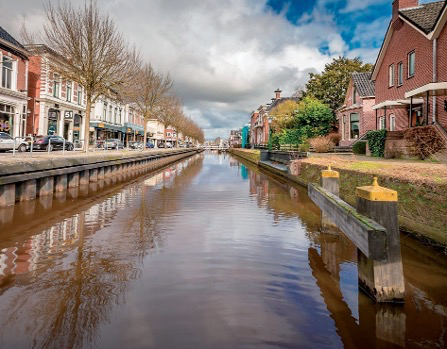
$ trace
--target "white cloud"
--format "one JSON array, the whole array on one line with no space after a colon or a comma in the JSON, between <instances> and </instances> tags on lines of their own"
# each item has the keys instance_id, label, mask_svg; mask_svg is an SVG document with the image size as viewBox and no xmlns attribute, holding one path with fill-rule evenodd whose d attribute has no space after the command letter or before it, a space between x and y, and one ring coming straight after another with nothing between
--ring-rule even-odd
<instances>
[{"instance_id":1,"label":"white cloud","mask_svg":"<svg viewBox=\"0 0 447 349\"><path fill-rule=\"evenodd\" d=\"M322 5L316 6L312 13L302 17L295 26L287 21L283 13L277 14L266 9L265 1L251 0L192 0L188 1L166 0L99 0L98 4L116 20L119 28L131 41L140 46L145 58L160 70L170 71L175 80L178 93L183 97L187 110L205 129L209 138L217 136L227 137L227 131L231 128L239 128L248 122L250 111L269 101L277 87L283 88L284 94L291 94L296 86L306 83L309 71L320 71L331 58L347 53L347 45L338 33L333 17ZM43 0L24 0L16 4L12 4L3 9L0 18L6 29L17 36L22 16L26 14L29 27L37 27L42 15ZM325 54L321 52L320 47L325 47Z\"/></svg>"}]
</instances>

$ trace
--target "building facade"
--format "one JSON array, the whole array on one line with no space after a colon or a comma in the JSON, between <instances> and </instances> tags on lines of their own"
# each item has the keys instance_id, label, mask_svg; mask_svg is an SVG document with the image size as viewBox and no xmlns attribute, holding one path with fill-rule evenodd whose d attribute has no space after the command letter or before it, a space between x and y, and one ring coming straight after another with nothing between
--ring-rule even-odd
<instances>
[{"instance_id":1,"label":"building facade","mask_svg":"<svg viewBox=\"0 0 447 349\"><path fill-rule=\"evenodd\" d=\"M376 129L376 117L373 108L375 104L375 88L374 83L370 78L372 73L353 73L350 80L347 90L344 103L342 107L338 109L336 115L338 123L338 128L340 136L340 146L349 146L358 139L365 135L368 131Z\"/></svg>"},{"instance_id":2,"label":"building facade","mask_svg":"<svg viewBox=\"0 0 447 349\"><path fill-rule=\"evenodd\" d=\"M28 52L24 47L0 26L0 132L5 132L14 137L22 137L26 135L27 112L28 96Z\"/></svg>"},{"instance_id":3,"label":"building facade","mask_svg":"<svg viewBox=\"0 0 447 349\"><path fill-rule=\"evenodd\" d=\"M27 134L36 135L57 135L62 137L69 141L74 142L82 141L84 137L86 103L84 89L77 83L66 78L60 74L58 67L64 64L58 55L45 45L29 45L25 47L30 52L29 61L29 73L28 106L29 112L27 124Z\"/></svg>"},{"instance_id":4,"label":"building facade","mask_svg":"<svg viewBox=\"0 0 447 349\"><path fill-rule=\"evenodd\" d=\"M431 125L436 124L446 128L447 124L447 34L446 26L447 18L446 0L423 4L419 4L418 0L394 0L393 5L392 18L381 49L372 75L376 88L376 103L373 108L377 111L377 123L379 129L384 128L388 130L404 130L411 127Z\"/></svg>"}]
</instances>

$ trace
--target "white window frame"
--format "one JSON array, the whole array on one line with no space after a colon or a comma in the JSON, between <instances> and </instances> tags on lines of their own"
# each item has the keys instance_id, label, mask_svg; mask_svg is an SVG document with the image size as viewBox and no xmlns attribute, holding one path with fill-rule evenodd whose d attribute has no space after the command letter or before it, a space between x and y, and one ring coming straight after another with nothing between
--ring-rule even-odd
<instances>
[{"instance_id":1,"label":"white window frame","mask_svg":"<svg viewBox=\"0 0 447 349\"><path fill-rule=\"evenodd\" d=\"M394 63L390 65L389 66L388 74L389 82L389 87L393 87L394 86L395 76L395 70Z\"/></svg>"},{"instance_id":2,"label":"white window frame","mask_svg":"<svg viewBox=\"0 0 447 349\"><path fill-rule=\"evenodd\" d=\"M78 90L77 95L78 101L78 105L82 105L83 97L83 91L82 86L78 85Z\"/></svg>"},{"instance_id":3,"label":"white window frame","mask_svg":"<svg viewBox=\"0 0 447 349\"><path fill-rule=\"evenodd\" d=\"M17 62L11 57L2 54L1 56L0 54L0 87L10 90L16 90L17 72ZM3 86L3 60L5 59L10 60L12 64L11 70L11 74L10 87ZM10 68L5 68L8 69Z\"/></svg>"},{"instance_id":4,"label":"white window frame","mask_svg":"<svg viewBox=\"0 0 447 349\"><path fill-rule=\"evenodd\" d=\"M416 55L416 54L415 50L412 51L407 54L407 58L408 70L407 68L408 78L409 78L413 77L415 74ZM413 54L414 56L413 64L414 62L413 72L414 73L410 74L411 65L410 62L410 58Z\"/></svg>"},{"instance_id":5,"label":"white window frame","mask_svg":"<svg viewBox=\"0 0 447 349\"><path fill-rule=\"evenodd\" d=\"M385 116L383 116L379 118L379 130L385 129Z\"/></svg>"},{"instance_id":6,"label":"white window frame","mask_svg":"<svg viewBox=\"0 0 447 349\"><path fill-rule=\"evenodd\" d=\"M72 102L73 94L73 82L69 80L66 80L66 99L68 102ZM69 92L70 90L70 94Z\"/></svg>"},{"instance_id":7,"label":"white window frame","mask_svg":"<svg viewBox=\"0 0 447 349\"><path fill-rule=\"evenodd\" d=\"M398 79L397 84L398 86L402 86L403 84L403 74L404 72L403 63L402 61L397 64L397 73Z\"/></svg>"},{"instance_id":8,"label":"white window frame","mask_svg":"<svg viewBox=\"0 0 447 349\"><path fill-rule=\"evenodd\" d=\"M61 78L58 74L54 73L53 72L52 89L52 93L53 97L58 98L60 98L61 94ZM57 83L57 94L55 94L55 87Z\"/></svg>"},{"instance_id":9,"label":"white window frame","mask_svg":"<svg viewBox=\"0 0 447 349\"><path fill-rule=\"evenodd\" d=\"M390 127L390 131L395 131L395 124L396 118L394 114L390 114L389 121Z\"/></svg>"}]
</instances>

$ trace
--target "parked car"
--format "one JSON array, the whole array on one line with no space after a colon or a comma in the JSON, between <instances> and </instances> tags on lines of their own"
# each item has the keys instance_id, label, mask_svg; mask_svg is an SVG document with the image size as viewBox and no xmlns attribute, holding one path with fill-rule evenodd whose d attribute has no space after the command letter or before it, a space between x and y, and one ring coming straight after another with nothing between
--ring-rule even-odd
<instances>
[{"instance_id":1,"label":"parked car","mask_svg":"<svg viewBox=\"0 0 447 349\"><path fill-rule=\"evenodd\" d=\"M107 139L105 143L106 149L124 149L124 145L121 140L117 139Z\"/></svg>"},{"instance_id":2,"label":"parked car","mask_svg":"<svg viewBox=\"0 0 447 349\"><path fill-rule=\"evenodd\" d=\"M54 135L40 135L35 137L33 145L33 150L42 150L49 151L58 150L62 150L64 146L64 138ZM65 150L73 151L74 147L74 143L67 141L65 141Z\"/></svg>"},{"instance_id":3,"label":"parked car","mask_svg":"<svg viewBox=\"0 0 447 349\"><path fill-rule=\"evenodd\" d=\"M172 143L168 142L166 142L166 148L172 148L173 147Z\"/></svg>"},{"instance_id":4,"label":"parked car","mask_svg":"<svg viewBox=\"0 0 447 349\"><path fill-rule=\"evenodd\" d=\"M2 152L14 149L14 138L12 138L9 134L4 132L0 132L0 151ZM16 139L15 142L15 148L17 151L21 152L25 152L27 149L27 144L25 140L23 139Z\"/></svg>"},{"instance_id":5,"label":"parked car","mask_svg":"<svg viewBox=\"0 0 447 349\"><path fill-rule=\"evenodd\" d=\"M150 143L152 142L147 142L146 144L146 148L154 148L154 144Z\"/></svg>"},{"instance_id":6,"label":"parked car","mask_svg":"<svg viewBox=\"0 0 447 349\"><path fill-rule=\"evenodd\" d=\"M130 149L142 149L143 145L143 143L142 142L134 141L130 141L128 144Z\"/></svg>"}]
</instances>

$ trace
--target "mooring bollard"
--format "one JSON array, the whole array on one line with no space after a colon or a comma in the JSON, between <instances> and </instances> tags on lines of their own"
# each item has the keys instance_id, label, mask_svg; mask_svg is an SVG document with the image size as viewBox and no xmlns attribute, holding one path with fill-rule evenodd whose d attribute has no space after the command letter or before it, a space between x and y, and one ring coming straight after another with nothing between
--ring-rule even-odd
<instances>
[{"instance_id":1,"label":"mooring bollard","mask_svg":"<svg viewBox=\"0 0 447 349\"><path fill-rule=\"evenodd\" d=\"M328 191L338 197L339 195L339 172L332 170L330 164L327 170L321 170L321 186ZM338 235L339 230L335 223L322 211L322 232L327 234Z\"/></svg>"},{"instance_id":2,"label":"mooring bollard","mask_svg":"<svg viewBox=\"0 0 447 349\"><path fill-rule=\"evenodd\" d=\"M359 285L378 302L403 302L405 289L401 254L397 207L397 192L393 190L382 187L378 184L377 177L375 177L371 186L360 187L356 188L357 206L357 212L370 218L386 228L387 233L386 237L387 243L386 257L382 260L375 260L368 258L358 249L358 269Z\"/></svg>"}]
</instances>

